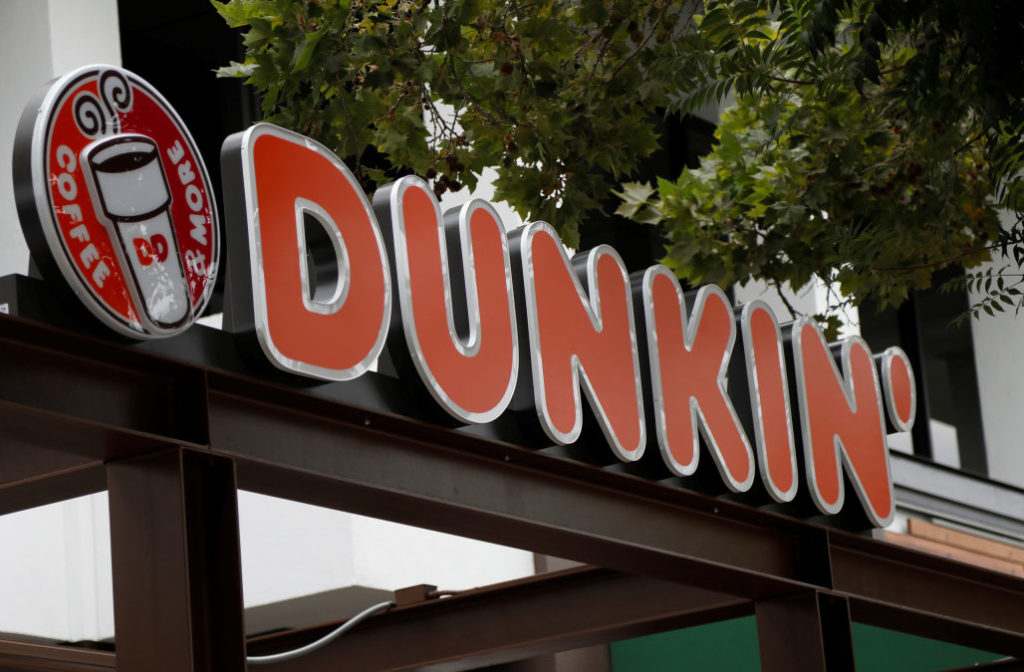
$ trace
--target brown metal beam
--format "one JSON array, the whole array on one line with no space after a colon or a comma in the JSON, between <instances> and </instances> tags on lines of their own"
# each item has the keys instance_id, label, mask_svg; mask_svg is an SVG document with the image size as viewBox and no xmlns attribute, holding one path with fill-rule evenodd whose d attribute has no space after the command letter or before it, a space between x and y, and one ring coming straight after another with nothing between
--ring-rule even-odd
<instances>
[{"instance_id":1,"label":"brown metal beam","mask_svg":"<svg viewBox=\"0 0 1024 672\"><path fill-rule=\"evenodd\" d=\"M113 672L116 668L116 658L113 653L72 647L4 640L0 640L0 672Z\"/></svg>"},{"instance_id":2,"label":"brown metal beam","mask_svg":"<svg viewBox=\"0 0 1024 672\"><path fill-rule=\"evenodd\" d=\"M830 550L835 592L849 598L853 620L891 629L1024 658L1024 579L882 542L850 535L833 535Z\"/></svg>"},{"instance_id":3,"label":"brown metal beam","mask_svg":"<svg viewBox=\"0 0 1024 672\"><path fill-rule=\"evenodd\" d=\"M101 460L77 455L52 448L53 442L42 440L39 434L46 434L46 429L38 431L36 439L29 446L19 439L25 435L11 429L27 415L23 409L12 410L8 404L0 401L0 430L3 434L3 448L0 452L0 515L105 490L105 471ZM72 443L73 437L69 436L65 440Z\"/></svg>"},{"instance_id":4,"label":"brown metal beam","mask_svg":"<svg viewBox=\"0 0 1024 672\"><path fill-rule=\"evenodd\" d=\"M736 505L622 474L406 419L345 407L277 389L262 391L274 394L274 404L259 402L260 385L247 382L248 398L223 391L228 382L211 375L209 415L212 451L237 460L240 488L481 539L630 572L666 578L751 597L791 592L787 584L820 574L808 561L815 553L805 542L819 533L793 521L743 507L743 516L735 515Z\"/></svg>"},{"instance_id":5,"label":"brown metal beam","mask_svg":"<svg viewBox=\"0 0 1024 672\"><path fill-rule=\"evenodd\" d=\"M101 491L106 488L104 463L167 450L179 447L183 442L95 421L0 400L0 428L3 444L0 453L0 515Z\"/></svg>"},{"instance_id":6,"label":"brown metal beam","mask_svg":"<svg viewBox=\"0 0 1024 672\"><path fill-rule=\"evenodd\" d=\"M118 672L244 672L244 634L236 490L232 462L196 452L179 450L110 464L108 474Z\"/></svg>"},{"instance_id":7,"label":"brown metal beam","mask_svg":"<svg viewBox=\"0 0 1024 672\"><path fill-rule=\"evenodd\" d=\"M754 606L747 600L675 583L630 575L589 566L464 592L450 598L433 600L375 616L326 647L292 661L265 666L267 672L334 672L341 668L369 672L412 669L445 672L474 669L580 647L751 614ZM315 639L335 624L307 630L256 638L249 641L249 655L260 655L294 648Z\"/></svg>"},{"instance_id":8,"label":"brown metal beam","mask_svg":"<svg viewBox=\"0 0 1024 672\"><path fill-rule=\"evenodd\" d=\"M204 373L202 369L106 341L66 332L14 318L3 318L0 322L0 400L30 408L143 434L177 440L190 444L206 444Z\"/></svg>"}]
</instances>

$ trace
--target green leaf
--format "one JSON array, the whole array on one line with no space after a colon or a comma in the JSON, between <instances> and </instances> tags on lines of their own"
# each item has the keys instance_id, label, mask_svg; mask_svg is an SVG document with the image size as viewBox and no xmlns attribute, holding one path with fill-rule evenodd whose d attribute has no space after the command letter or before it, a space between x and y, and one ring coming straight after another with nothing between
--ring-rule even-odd
<instances>
[{"instance_id":1,"label":"green leaf","mask_svg":"<svg viewBox=\"0 0 1024 672\"><path fill-rule=\"evenodd\" d=\"M317 43L324 37L325 31L322 30L311 33L304 34L292 63L291 71L293 74L301 72L308 68L313 57Z\"/></svg>"},{"instance_id":2,"label":"green leaf","mask_svg":"<svg viewBox=\"0 0 1024 672\"><path fill-rule=\"evenodd\" d=\"M248 25L249 13L247 6L241 3L231 2L220 2L216 0L211 0L211 3L219 15L225 19L229 26L233 28Z\"/></svg>"},{"instance_id":3,"label":"green leaf","mask_svg":"<svg viewBox=\"0 0 1024 672\"><path fill-rule=\"evenodd\" d=\"M598 25L602 24L606 21L608 14L606 9L604 0L582 0L580 18L582 22Z\"/></svg>"}]
</instances>

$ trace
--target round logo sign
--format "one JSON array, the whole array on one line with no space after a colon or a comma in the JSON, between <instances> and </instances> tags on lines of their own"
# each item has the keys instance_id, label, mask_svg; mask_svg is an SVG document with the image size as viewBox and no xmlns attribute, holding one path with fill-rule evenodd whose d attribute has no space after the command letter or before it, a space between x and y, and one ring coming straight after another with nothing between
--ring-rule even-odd
<instances>
[{"instance_id":1,"label":"round logo sign","mask_svg":"<svg viewBox=\"0 0 1024 672\"><path fill-rule=\"evenodd\" d=\"M173 108L153 87L133 73L111 66L86 66L53 82L40 103L30 104L23 114L15 156L19 216L33 256L44 268L56 267L90 311L115 331L138 338L162 338L182 332L200 316L212 292L216 277L220 242L216 208L208 175L192 138Z\"/></svg>"}]
</instances>

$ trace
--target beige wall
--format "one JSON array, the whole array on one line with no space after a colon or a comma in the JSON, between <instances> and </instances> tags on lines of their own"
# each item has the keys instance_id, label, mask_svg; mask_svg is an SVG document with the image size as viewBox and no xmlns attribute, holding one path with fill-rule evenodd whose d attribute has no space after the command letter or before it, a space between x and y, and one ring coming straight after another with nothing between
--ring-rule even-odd
<instances>
[{"instance_id":1,"label":"beige wall","mask_svg":"<svg viewBox=\"0 0 1024 672\"><path fill-rule=\"evenodd\" d=\"M0 0L0 63L5 64L0 70L0 157L0 275L26 272L28 267L28 251L21 232L14 201L11 159L16 128L26 103L52 79L82 65L101 62L120 66L120 43L116 0Z\"/></svg>"}]
</instances>

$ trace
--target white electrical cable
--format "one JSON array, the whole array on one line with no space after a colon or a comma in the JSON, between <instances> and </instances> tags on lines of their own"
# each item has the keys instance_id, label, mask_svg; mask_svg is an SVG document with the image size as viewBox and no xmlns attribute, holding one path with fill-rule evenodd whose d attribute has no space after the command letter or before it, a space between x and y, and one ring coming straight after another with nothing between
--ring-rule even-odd
<instances>
[{"instance_id":1,"label":"white electrical cable","mask_svg":"<svg viewBox=\"0 0 1024 672\"><path fill-rule=\"evenodd\" d=\"M379 612L388 610L396 605L392 602L383 602L372 606L358 613L337 628L321 638L307 645L288 651L275 654L260 656L246 656L247 664L255 665L275 663L291 660L312 652L326 645L342 635L370 616Z\"/></svg>"}]
</instances>

